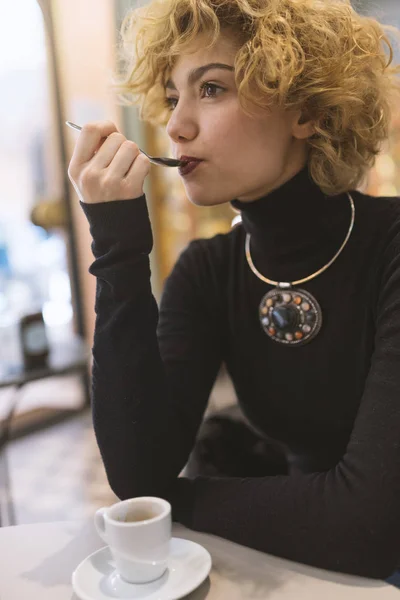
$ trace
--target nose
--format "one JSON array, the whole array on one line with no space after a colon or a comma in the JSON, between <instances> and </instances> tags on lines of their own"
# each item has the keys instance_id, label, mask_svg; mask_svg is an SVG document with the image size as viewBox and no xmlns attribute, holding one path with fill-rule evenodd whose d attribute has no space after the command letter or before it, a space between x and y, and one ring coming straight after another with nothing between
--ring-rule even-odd
<instances>
[{"instance_id":1,"label":"nose","mask_svg":"<svg viewBox=\"0 0 400 600\"><path fill-rule=\"evenodd\" d=\"M188 107L184 107L183 104L179 105L179 102L172 112L166 128L166 132L172 141L177 143L183 140L193 140L198 134L199 129L197 121L193 111L190 111Z\"/></svg>"}]
</instances>

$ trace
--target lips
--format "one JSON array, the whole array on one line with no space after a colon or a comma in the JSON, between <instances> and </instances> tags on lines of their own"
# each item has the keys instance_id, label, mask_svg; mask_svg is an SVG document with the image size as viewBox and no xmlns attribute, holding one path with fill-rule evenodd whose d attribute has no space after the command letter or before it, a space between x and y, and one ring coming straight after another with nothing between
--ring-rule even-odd
<instances>
[{"instance_id":1,"label":"lips","mask_svg":"<svg viewBox=\"0 0 400 600\"><path fill-rule=\"evenodd\" d=\"M185 161L188 163L184 165L178 169L180 175L186 175L192 171L203 161L194 157L190 157L188 156L182 155L180 159L180 160Z\"/></svg>"},{"instance_id":2,"label":"lips","mask_svg":"<svg viewBox=\"0 0 400 600\"><path fill-rule=\"evenodd\" d=\"M180 160L183 161L191 162L192 161L199 161L203 160L199 158L194 156L181 155Z\"/></svg>"}]
</instances>

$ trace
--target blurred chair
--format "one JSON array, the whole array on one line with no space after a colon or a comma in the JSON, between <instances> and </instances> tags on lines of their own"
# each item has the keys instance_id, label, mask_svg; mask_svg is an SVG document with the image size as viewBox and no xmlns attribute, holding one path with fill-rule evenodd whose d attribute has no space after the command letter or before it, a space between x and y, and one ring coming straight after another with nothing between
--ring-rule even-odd
<instances>
[{"instance_id":1,"label":"blurred chair","mask_svg":"<svg viewBox=\"0 0 400 600\"><path fill-rule=\"evenodd\" d=\"M50 352L48 364L45 368L35 369L28 371L24 369L22 364L15 365L0 373L0 388L13 388L9 407L5 417L0 423L0 526L16 525L15 513L10 482L9 464L7 458L7 449L11 434L12 421L16 411L22 388L30 382L51 377L76 373L80 375L85 395L85 402L79 410L86 409L90 402L88 364L89 356L89 349L80 337L76 336L66 342L53 347L50 344ZM63 418L76 414L76 410L60 411L50 420L40 422L34 428L30 427L28 431L34 431L52 423L58 422Z\"/></svg>"},{"instance_id":2,"label":"blurred chair","mask_svg":"<svg viewBox=\"0 0 400 600\"><path fill-rule=\"evenodd\" d=\"M10 485L9 468L7 457L7 444L9 440L11 424L16 408L20 391L24 384L21 382L15 386L10 403L8 412L5 419L0 422L0 526L15 525L15 514Z\"/></svg>"}]
</instances>

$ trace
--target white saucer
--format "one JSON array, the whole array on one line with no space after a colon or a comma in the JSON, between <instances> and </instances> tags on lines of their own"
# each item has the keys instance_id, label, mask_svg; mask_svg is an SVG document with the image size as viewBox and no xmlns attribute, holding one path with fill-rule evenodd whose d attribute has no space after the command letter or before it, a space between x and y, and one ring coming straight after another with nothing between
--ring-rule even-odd
<instances>
[{"instance_id":1,"label":"white saucer","mask_svg":"<svg viewBox=\"0 0 400 600\"><path fill-rule=\"evenodd\" d=\"M72 575L72 583L74 591L81 600L113 600L120 598L126 600L177 600L188 594L198 587L206 578L210 571L212 562L211 557L207 550L195 542L179 538L171 538L171 553L169 558L167 570L162 577L153 582L146 584L132 584L124 581L115 570L115 564L108 546L101 549L90 555L82 561Z\"/></svg>"}]
</instances>

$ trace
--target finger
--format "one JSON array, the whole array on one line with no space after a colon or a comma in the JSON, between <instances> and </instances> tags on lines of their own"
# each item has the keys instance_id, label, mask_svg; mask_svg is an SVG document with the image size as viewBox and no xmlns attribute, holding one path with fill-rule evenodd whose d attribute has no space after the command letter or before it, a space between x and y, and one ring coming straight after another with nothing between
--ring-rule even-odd
<instances>
[{"instance_id":1,"label":"finger","mask_svg":"<svg viewBox=\"0 0 400 600\"><path fill-rule=\"evenodd\" d=\"M91 164L98 169L102 169L106 168L110 165L119 149L126 141L126 137L118 132L113 132L104 142L99 149L96 154L93 158Z\"/></svg>"},{"instance_id":2,"label":"finger","mask_svg":"<svg viewBox=\"0 0 400 600\"><path fill-rule=\"evenodd\" d=\"M102 144L101 142L102 138L107 138L111 133L119 131L116 126L112 121L100 121L85 124L80 133L74 150L73 159L75 164L80 165L87 163L91 159Z\"/></svg>"},{"instance_id":3,"label":"finger","mask_svg":"<svg viewBox=\"0 0 400 600\"><path fill-rule=\"evenodd\" d=\"M125 177L132 165L140 154L141 154L137 146L134 142L129 141L125 141L120 147L114 156L108 168L109 174L119 178Z\"/></svg>"},{"instance_id":4,"label":"finger","mask_svg":"<svg viewBox=\"0 0 400 600\"><path fill-rule=\"evenodd\" d=\"M146 176L149 172L151 164L148 158L144 154L140 152L139 154L132 164L129 170L126 174L124 180L126 181L127 185L132 184L133 187L138 181L143 181Z\"/></svg>"},{"instance_id":5,"label":"finger","mask_svg":"<svg viewBox=\"0 0 400 600\"><path fill-rule=\"evenodd\" d=\"M100 141L94 152L94 155L96 155L96 154L100 148L108 138L106 137L102 137Z\"/></svg>"}]
</instances>

